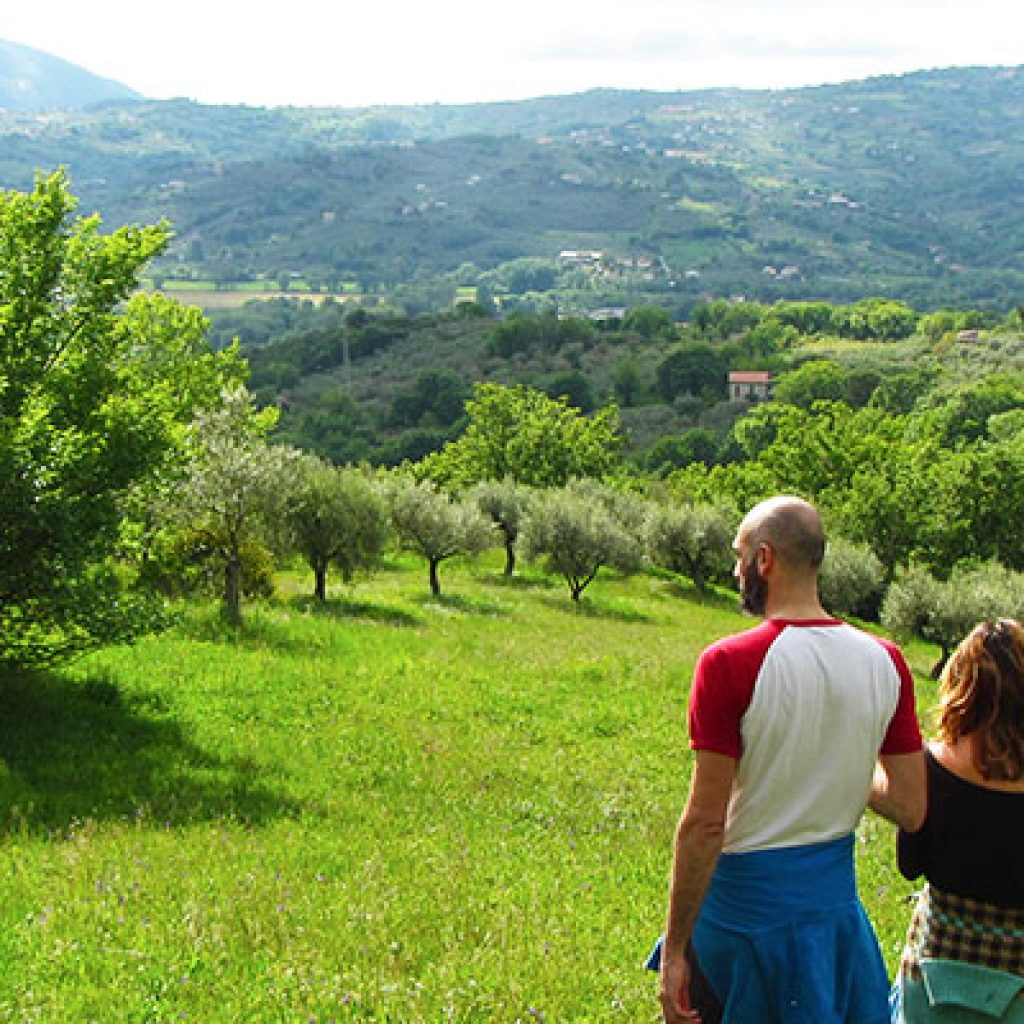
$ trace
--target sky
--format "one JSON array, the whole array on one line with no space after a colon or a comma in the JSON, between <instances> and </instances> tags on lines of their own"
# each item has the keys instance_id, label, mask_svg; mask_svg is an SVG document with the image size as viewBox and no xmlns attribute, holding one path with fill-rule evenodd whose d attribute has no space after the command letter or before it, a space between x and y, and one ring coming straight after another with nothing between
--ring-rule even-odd
<instances>
[{"instance_id":1,"label":"sky","mask_svg":"<svg viewBox=\"0 0 1024 1024\"><path fill-rule=\"evenodd\" d=\"M948 66L1024 64L1024 39L1018 29L1019 0L569 0L515 0L506 4L473 0L296 0L269 4L226 0L0 0L0 38L48 52L155 99L186 97L202 103L262 106L352 106L513 100L577 92L600 87L672 91L718 87L787 88Z\"/></svg>"}]
</instances>

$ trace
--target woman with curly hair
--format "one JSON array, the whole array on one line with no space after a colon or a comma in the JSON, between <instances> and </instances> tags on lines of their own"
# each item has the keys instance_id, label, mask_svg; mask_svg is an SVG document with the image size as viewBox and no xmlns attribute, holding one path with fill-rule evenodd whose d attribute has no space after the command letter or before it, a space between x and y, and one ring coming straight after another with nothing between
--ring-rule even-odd
<instances>
[{"instance_id":1,"label":"woman with curly hair","mask_svg":"<svg viewBox=\"0 0 1024 1024\"><path fill-rule=\"evenodd\" d=\"M926 878L912 918L893 995L893 1021L902 1024L925 1022L1024 1022L1024 627L1015 620L1001 619L977 625L950 658L941 676L939 737L927 748L928 812L924 825L916 833L899 832L898 867L907 879Z\"/></svg>"}]
</instances>

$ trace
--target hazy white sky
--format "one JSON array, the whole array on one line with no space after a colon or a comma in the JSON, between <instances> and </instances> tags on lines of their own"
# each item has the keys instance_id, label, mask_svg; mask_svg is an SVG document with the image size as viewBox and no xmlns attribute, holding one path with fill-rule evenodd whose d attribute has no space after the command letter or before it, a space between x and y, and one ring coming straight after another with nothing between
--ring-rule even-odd
<instances>
[{"instance_id":1,"label":"hazy white sky","mask_svg":"<svg viewBox=\"0 0 1024 1024\"><path fill-rule=\"evenodd\" d=\"M720 86L787 87L944 66L1024 64L1024 45L1019 28L1019 0L573 0L514 0L510 4L457 0L305 0L259 3L230 0L183 0L157 4L136 0L0 0L0 38L44 50L155 98L188 97L202 102L259 105L356 105L517 99L609 87L673 90Z\"/></svg>"}]
</instances>

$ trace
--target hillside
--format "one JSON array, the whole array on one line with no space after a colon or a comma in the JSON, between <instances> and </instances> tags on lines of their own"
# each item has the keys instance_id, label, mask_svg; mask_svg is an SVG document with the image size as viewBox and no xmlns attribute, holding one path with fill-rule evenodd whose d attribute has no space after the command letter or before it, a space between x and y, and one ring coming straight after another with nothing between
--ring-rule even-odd
<instances>
[{"instance_id":1,"label":"hillside","mask_svg":"<svg viewBox=\"0 0 1024 1024\"><path fill-rule=\"evenodd\" d=\"M141 98L137 92L117 82L95 75L76 65L32 48L0 40L0 111L15 112L41 112L59 110L78 110L97 103L119 100L137 100Z\"/></svg>"},{"instance_id":2,"label":"hillside","mask_svg":"<svg viewBox=\"0 0 1024 1024\"><path fill-rule=\"evenodd\" d=\"M376 291L414 280L477 286L480 276L523 258L542 260L562 301L582 307L654 297L683 311L700 296L742 294L762 299L807 297L841 301L888 293L922 308L961 303L1007 309L1024 293L1024 212L1014 200L1024 149L1024 73L1019 69L964 68L787 91L720 90L672 94L608 91L503 104L345 109L214 107L183 101L137 102L44 116L10 113L0 116L0 186L27 188L35 169L66 165L86 210L97 209L109 225L168 218L177 230L174 244L157 269L161 278L204 279L223 287L236 282L305 280L316 288ZM564 250L603 253L600 261L558 262Z\"/></svg>"},{"instance_id":3,"label":"hillside","mask_svg":"<svg viewBox=\"0 0 1024 1024\"><path fill-rule=\"evenodd\" d=\"M495 556L445 568L446 597L430 601L424 563L404 557L355 589L337 584L323 610L311 607L308 575L281 577L279 599L251 609L244 630L228 632L210 606L190 606L173 632L93 656L57 677L11 683L4 692L8 872L4 906L3 1003L15 1018L48 1021L184 1019L213 1024L277 1020L438 1022L587 1021L601 1024L652 1019L656 980L641 965L663 921L672 832L687 787L682 711L697 651L714 637L744 627L731 595L700 600L685 584L647 576L625 581L603 572L577 610L559 582L532 569L506 584ZM893 829L870 816L858 830L858 869L864 900L892 966L908 921L910 884L893 876ZM922 678L935 654L916 645L907 654ZM934 702L934 685L921 681L921 704ZM564 969L573 960L586 960L587 972Z\"/></svg>"}]
</instances>

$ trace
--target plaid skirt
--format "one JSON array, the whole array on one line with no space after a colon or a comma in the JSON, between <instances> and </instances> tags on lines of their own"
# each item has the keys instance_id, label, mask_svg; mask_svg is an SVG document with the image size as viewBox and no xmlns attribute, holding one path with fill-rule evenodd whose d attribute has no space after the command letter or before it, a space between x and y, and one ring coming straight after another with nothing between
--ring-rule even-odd
<instances>
[{"instance_id":1,"label":"plaid skirt","mask_svg":"<svg viewBox=\"0 0 1024 1024\"><path fill-rule=\"evenodd\" d=\"M924 959L955 960L1013 974L1024 977L1024 909L1006 908L946 892L927 884L918 900L910 925L901 961L901 970L907 977L920 980L920 962Z\"/></svg>"}]
</instances>

